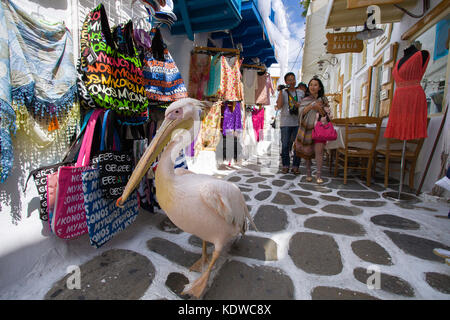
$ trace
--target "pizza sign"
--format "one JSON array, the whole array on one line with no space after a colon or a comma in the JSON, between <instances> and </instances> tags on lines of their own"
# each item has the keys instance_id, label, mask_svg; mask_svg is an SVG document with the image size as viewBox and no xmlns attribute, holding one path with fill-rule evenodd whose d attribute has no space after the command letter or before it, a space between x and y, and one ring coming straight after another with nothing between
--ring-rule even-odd
<instances>
[{"instance_id":1,"label":"pizza sign","mask_svg":"<svg viewBox=\"0 0 450 320\"><path fill-rule=\"evenodd\" d=\"M353 52L358 53L363 51L364 45L362 40L357 40L356 36L359 32L345 32L341 33L326 33L327 41L327 52L329 53L338 54L342 53Z\"/></svg>"}]
</instances>

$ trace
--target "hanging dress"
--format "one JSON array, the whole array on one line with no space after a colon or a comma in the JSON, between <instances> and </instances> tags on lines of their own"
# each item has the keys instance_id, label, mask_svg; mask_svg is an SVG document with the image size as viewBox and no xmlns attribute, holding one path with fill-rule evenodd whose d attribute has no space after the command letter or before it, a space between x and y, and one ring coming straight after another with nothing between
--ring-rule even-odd
<instances>
[{"instance_id":1,"label":"hanging dress","mask_svg":"<svg viewBox=\"0 0 450 320\"><path fill-rule=\"evenodd\" d=\"M204 98L205 91L208 85L211 59L209 55L199 54L195 53L191 55L190 65L189 78L188 93L189 97L201 100Z\"/></svg>"},{"instance_id":2,"label":"hanging dress","mask_svg":"<svg viewBox=\"0 0 450 320\"><path fill-rule=\"evenodd\" d=\"M251 107L246 107L243 112L245 113L244 120L245 123L242 136L243 138L243 148L242 152L245 159L249 159L251 156L256 154L256 142L257 144L255 133L253 126L252 109Z\"/></svg>"},{"instance_id":3,"label":"hanging dress","mask_svg":"<svg viewBox=\"0 0 450 320\"><path fill-rule=\"evenodd\" d=\"M220 100L227 101L243 101L243 91L242 76L240 71L240 67L243 61L237 57L227 58L223 56L221 58L221 81L220 88L218 91L218 96Z\"/></svg>"},{"instance_id":4,"label":"hanging dress","mask_svg":"<svg viewBox=\"0 0 450 320\"><path fill-rule=\"evenodd\" d=\"M216 54L212 59L211 61L209 79L206 92L206 96L215 96L217 93L220 87L221 71L221 58L220 60L221 55L220 54Z\"/></svg>"},{"instance_id":5,"label":"hanging dress","mask_svg":"<svg viewBox=\"0 0 450 320\"><path fill-rule=\"evenodd\" d=\"M257 77L257 85L255 94L256 100L256 104L265 105L270 105L270 97L271 93L273 96L274 92L270 75L266 73L266 74Z\"/></svg>"},{"instance_id":6,"label":"hanging dress","mask_svg":"<svg viewBox=\"0 0 450 320\"><path fill-rule=\"evenodd\" d=\"M258 142L262 140L263 140L264 119L265 110L264 107L257 108L255 107L252 112L252 119L256 140Z\"/></svg>"},{"instance_id":7,"label":"hanging dress","mask_svg":"<svg viewBox=\"0 0 450 320\"><path fill-rule=\"evenodd\" d=\"M396 64L392 74L396 84L396 88L393 99L386 130L384 136L386 138L393 138L403 140L419 139L427 137L427 103L425 93L420 83L426 69L429 60L429 56L423 65L422 52L417 50L407 61L403 63L400 70L398 66L400 59Z\"/></svg>"}]
</instances>

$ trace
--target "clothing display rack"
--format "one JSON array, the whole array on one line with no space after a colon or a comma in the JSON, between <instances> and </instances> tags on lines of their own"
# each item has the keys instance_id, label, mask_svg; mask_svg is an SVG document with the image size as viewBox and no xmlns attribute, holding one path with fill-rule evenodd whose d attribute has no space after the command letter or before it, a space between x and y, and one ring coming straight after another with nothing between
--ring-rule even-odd
<instances>
[{"instance_id":1,"label":"clothing display rack","mask_svg":"<svg viewBox=\"0 0 450 320\"><path fill-rule=\"evenodd\" d=\"M242 68L253 69L257 69L265 71L267 68L265 66L261 65L244 64L243 64L241 66Z\"/></svg>"},{"instance_id":2,"label":"clothing display rack","mask_svg":"<svg viewBox=\"0 0 450 320\"><path fill-rule=\"evenodd\" d=\"M194 53L203 53L208 54L221 53L225 55L233 55L238 56L240 55L240 51L238 49L226 48L206 47L198 46L200 47L194 47Z\"/></svg>"}]
</instances>

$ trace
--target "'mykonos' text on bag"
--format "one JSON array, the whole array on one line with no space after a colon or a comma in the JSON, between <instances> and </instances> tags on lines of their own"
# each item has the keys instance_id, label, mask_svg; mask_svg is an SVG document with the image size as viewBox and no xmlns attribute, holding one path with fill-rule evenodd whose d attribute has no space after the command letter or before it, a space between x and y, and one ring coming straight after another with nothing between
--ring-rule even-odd
<instances>
[{"instance_id":1,"label":"'mykonos' text on bag","mask_svg":"<svg viewBox=\"0 0 450 320\"><path fill-rule=\"evenodd\" d=\"M96 109L92 114L87 125L86 130L77 160L76 166L61 166L58 171L55 202L48 205L51 210L54 206L54 214L49 214L50 218L49 220L52 231L59 237L65 239L71 239L83 234L87 233L86 216L85 214L83 189L81 177L81 173L88 168L90 160L91 151L95 128L98 117L102 115L105 110ZM48 183L52 180L49 176Z\"/></svg>"},{"instance_id":2,"label":"'mykonos' text on bag","mask_svg":"<svg viewBox=\"0 0 450 320\"><path fill-rule=\"evenodd\" d=\"M131 115L134 113L144 112L148 106L148 101L145 92L145 85L149 82L143 77L142 64L137 51L133 46L133 54L129 55L122 53L115 47L104 6L100 4L92 11L87 16L82 28L80 43L81 47L81 68L83 73L82 80L87 90L92 97L97 107L112 109L120 114Z\"/></svg>"}]
</instances>

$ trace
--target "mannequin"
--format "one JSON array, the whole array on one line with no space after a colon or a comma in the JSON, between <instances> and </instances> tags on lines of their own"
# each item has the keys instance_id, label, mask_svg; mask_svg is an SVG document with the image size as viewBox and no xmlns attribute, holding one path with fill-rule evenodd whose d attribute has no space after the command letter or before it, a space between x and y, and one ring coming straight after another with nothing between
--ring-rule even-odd
<instances>
[{"instance_id":1,"label":"mannequin","mask_svg":"<svg viewBox=\"0 0 450 320\"><path fill-rule=\"evenodd\" d=\"M429 52L425 50L421 50L421 43L416 41L404 50L404 55L397 63L393 71L393 77L396 83L396 87L389 116L388 124L384 136L387 138L391 138L403 140L400 180L398 198L400 201L403 179L404 158L407 140L427 138L427 107L426 96L420 82L425 72L430 56Z\"/></svg>"},{"instance_id":2,"label":"mannequin","mask_svg":"<svg viewBox=\"0 0 450 320\"><path fill-rule=\"evenodd\" d=\"M420 50L421 45L420 43L416 41L404 50L404 55L400 60L398 64L398 69L400 69L404 62L405 62L414 54L418 51ZM424 66L427 61L429 54L429 52L425 50L422 50L422 63Z\"/></svg>"}]
</instances>

